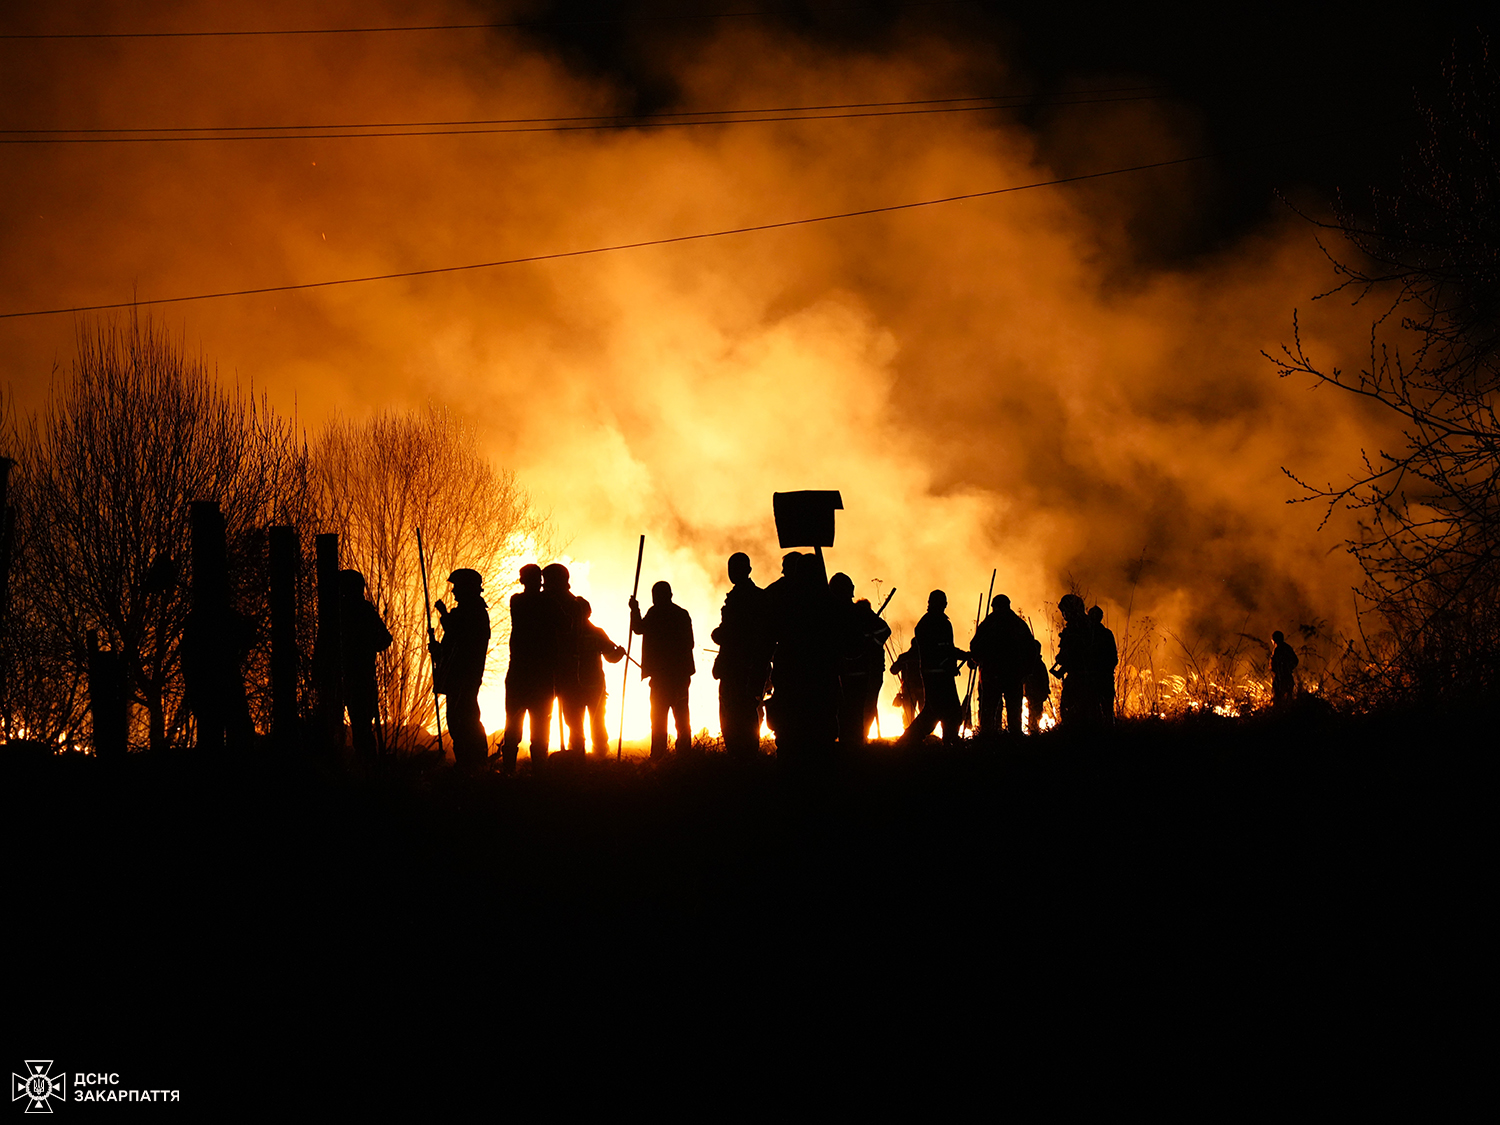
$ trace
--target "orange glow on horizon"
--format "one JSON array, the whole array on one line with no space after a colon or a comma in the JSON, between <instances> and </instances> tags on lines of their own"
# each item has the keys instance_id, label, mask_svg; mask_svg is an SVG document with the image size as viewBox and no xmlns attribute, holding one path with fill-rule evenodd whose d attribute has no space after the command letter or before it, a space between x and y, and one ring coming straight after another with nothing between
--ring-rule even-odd
<instances>
[{"instance_id":1,"label":"orange glow on horizon","mask_svg":"<svg viewBox=\"0 0 1500 1125\"><path fill-rule=\"evenodd\" d=\"M827 570L848 573L860 597L900 588L885 617L908 640L932 589L946 590L960 645L992 575L1050 649L1046 614L1075 580L1119 629L1131 612L1196 641L1320 620L1347 628L1354 567L1334 545L1348 523L1287 504L1286 464L1308 479L1339 479L1353 450L1381 448L1384 431L1359 405L1279 381L1260 353L1286 338L1297 305L1307 348L1346 367L1367 349L1368 316L1309 295L1329 288L1326 262L1301 222L1278 214L1235 245L1162 267L1140 231L1186 224L1214 203L1208 174L1167 171L710 240L349 286L159 306L169 330L315 434L327 418L441 402L475 424L491 462L513 470L554 524L577 592L591 600L595 623L624 645L638 536L647 536L642 591L664 578L693 619L698 670L690 696L694 730L719 728L711 648L732 551L746 550L762 587L780 571L770 494L783 489L839 488L845 500ZM76 305L394 273L653 240L1046 181L1065 173L1174 158L1196 143L1178 105L1137 101L1066 108L1032 127L989 113L666 129L227 144L16 146L1 195L16 218L0 275L0 308ZM451 120L625 113L633 93L520 35L387 36L341 45L309 37L197 41L168 69L154 47L98 49L87 72L28 62L13 80L51 119L102 127L168 121L191 125L326 120ZM999 53L923 35L894 50L835 48L766 24L728 20L695 51L660 60L676 108L906 101L1018 85L1021 72ZM0 361L20 415L42 404L53 360L67 366L76 326L54 317L0 322ZM484 576L495 638L480 702L487 731L503 728L505 600L537 544L516 543L501 573ZM649 688L632 669L624 703L626 741L649 737ZM489 9L460 0L432 0L431 22L476 22ZM332 5L370 23L408 20L405 5ZM221 22L221 8L193 0L172 10L183 26ZM882 735L901 730L889 674L878 705ZM610 665L608 730L618 736L621 668Z\"/></svg>"}]
</instances>

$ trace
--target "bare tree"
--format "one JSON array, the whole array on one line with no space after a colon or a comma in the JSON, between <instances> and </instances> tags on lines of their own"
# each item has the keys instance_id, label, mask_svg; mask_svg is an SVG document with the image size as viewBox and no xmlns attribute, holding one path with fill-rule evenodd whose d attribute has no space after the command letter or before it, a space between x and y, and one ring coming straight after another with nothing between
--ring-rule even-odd
<instances>
[{"instance_id":1,"label":"bare tree","mask_svg":"<svg viewBox=\"0 0 1500 1125\"><path fill-rule=\"evenodd\" d=\"M69 733L81 686L81 674L66 658L66 646L58 643L58 630L39 616L34 599L26 593L33 585L34 556L28 550L28 536L16 536L15 510L25 495L24 467L13 458L20 455L22 440L12 400L8 393L0 397L0 457L6 460L0 471L4 476L7 512L0 512L0 565L8 569L0 577L0 677L0 717L6 742L27 739L54 745Z\"/></svg>"},{"instance_id":2,"label":"bare tree","mask_svg":"<svg viewBox=\"0 0 1500 1125\"><path fill-rule=\"evenodd\" d=\"M1351 509L1359 516L1360 534L1348 544L1368 577L1362 595L1385 624L1366 635L1369 685L1408 694L1492 692L1500 685L1500 427L1495 410L1500 377L1500 76L1482 39L1467 54L1457 49L1445 70L1444 92L1424 111L1425 137L1399 191L1375 194L1362 215L1341 198L1335 222L1320 224L1343 238L1343 251L1324 249L1342 282L1332 291L1377 303L1368 363L1355 374L1324 365L1306 354L1294 320L1293 342L1272 358L1282 375L1308 376L1383 407L1400 422L1402 445L1362 456L1362 467L1346 484L1311 484L1295 477L1309 499Z\"/></svg>"},{"instance_id":3,"label":"bare tree","mask_svg":"<svg viewBox=\"0 0 1500 1125\"><path fill-rule=\"evenodd\" d=\"M434 599L444 590L447 573L465 566L479 571L491 590L509 585L517 560L551 552L549 519L537 512L512 471L494 468L480 451L475 432L445 409L431 407L420 413L380 412L360 424L344 418L330 423L315 446L313 460L323 527L340 533L341 565L363 572L368 594L396 640L380 657L382 710L389 737L408 746L432 717L431 669L425 652L427 616L414 531L423 530ZM493 635L487 679L497 674L508 628L504 615L492 612Z\"/></svg>"},{"instance_id":4,"label":"bare tree","mask_svg":"<svg viewBox=\"0 0 1500 1125\"><path fill-rule=\"evenodd\" d=\"M127 324L108 323L80 334L77 359L68 377L55 377L50 399L40 415L31 419L21 444L20 537L25 544L25 581L34 628L49 636L71 674L53 673L55 696L66 703L69 730L85 725L77 683L87 662L89 631L98 630L105 643L123 656L130 698L145 712L134 737L155 748L186 743L189 723L183 702L180 650L189 607L184 575L188 562L188 503L197 499L218 499L228 525L230 573L236 607L259 617L264 611L264 527L277 521L307 526L309 487L306 450L291 421L278 417L263 400L220 386L202 358L189 358L161 327L132 314ZM252 696L264 707L264 685L252 674Z\"/></svg>"}]
</instances>

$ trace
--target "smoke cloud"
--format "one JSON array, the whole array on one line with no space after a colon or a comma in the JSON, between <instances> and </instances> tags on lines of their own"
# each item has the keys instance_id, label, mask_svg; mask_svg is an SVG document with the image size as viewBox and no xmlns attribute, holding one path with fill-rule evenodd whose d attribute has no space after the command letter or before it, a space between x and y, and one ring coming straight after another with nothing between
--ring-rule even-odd
<instances>
[{"instance_id":1,"label":"smoke cloud","mask_svg":"<svg viewBox=\"0 0 1500 1125\"><path fill-rule=\"evenodd\" d=\"M1343 479L1361 450L1382 444L1381 421L1351 401L1280 381L1260 353L1289 338L1291 311L1328 286L1329 270L1303 222L1271 210L1258 233L1190 265L1150 266L1141 242L1191 219L1213 173L1195 165L1072 187L1041 188L971 202L530 265L181 305L156 311L231 378L252 383L314 430L331 414L441 402L474 420L495 462L514 469L554 519L602 626L621 641L638 534L647 534L643 589L666 577L708 646L733 550L747 550L762 584L778 573L772 491L840 488L845 502L829 567L849 573L862 597L899 587L888 615L908 636L932 588L949 592L957 632L991 577L1046 635L1046 611L1073 581L1119 625L1128 607L1193 638L1268 632L1313 619L1347 625L1354 571L1319 510L1285 504L1297 491L1280 467L1318 481ZM414 138L6 147L0 312L404 271L661 238L980 191L1191 154L1196 130L1185 106L1075 106L1033 133L1000 112L658 129ZM548 117L622 111L630 95L509 31L384 36L3 45L7 126L241 125ZM935 36L913 35L900 49L838 48L742 22L663 60L683 109L877 102L1026 88L1002 60ZM0 364L22 410L41 400L52 365L71 361L73 319L0 320ZM461 5L408 6L269 6L257 26L472 22L494 14ZM1302 334L1313 355L1357 359L1369 328L1362 309L1314 307ZM159 7L152 27L224 26L213 5ZM136 4L90 11L88 26L142 27ZM693 696L696 723L716 725L714 683L700 673ZM63 15L34 4L13 23L64 31ZM487 576L493 605L514 575Z\"/></svg>"}]
</instances>

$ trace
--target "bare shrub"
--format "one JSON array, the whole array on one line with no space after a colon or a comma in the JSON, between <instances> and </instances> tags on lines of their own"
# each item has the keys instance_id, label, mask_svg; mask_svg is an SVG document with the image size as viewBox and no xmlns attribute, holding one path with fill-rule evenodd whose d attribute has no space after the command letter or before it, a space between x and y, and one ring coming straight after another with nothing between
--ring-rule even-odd
<instances>
[{"instance_id":1,"label":"bare shrub","mask_svg":"<svg viewBox=\"0 0 1500 1125\"><path fill-rule=\"evenodd\" d=\"M55 378L47 404L26 426L20 441L18 507L19 584L25 591L24 614L12 633L17 645L49 662L15 701L28 724L51 739L66 730L88 740L83 684L91 629L124 660L128 697L134 705L131 742L161 748L189 741L188 715L183 700L180 650L188 613L189 501L217 499L227 522L231 589L236 608L258 618L265 613L263 528L272 523L308 524L307 454L292 423L240 388L222 388L202 357L193 358L160 326L133 314L126 324L107 322L81 332L72 370ZM268 714L264 680L251 670L253 714L264 724ZM264 650L251 655L252 666L265 662Z\"/></svg>"},{"instance_id":2,"label":"bare shrub","mask_svg":"<svg viewBox=\"0 0 1500 1125\"><path fill-rule=\"evenodd\" d=\"M1341 197L1335 221L1319 225L1339 236L1343 247L1325 251L1341 282L1331 291L1374 303L1368 361L1351 373L1308 356L1293 320L1293 342L1271 357L1281 375L1307 376L1378 406L1400 427L1401 439L1388 449L1361 452L1361 463L1346 483L1299 482L1307 499L1352 510L1359 517L1359 532L1347 544L1367 575L1360 595L1372 619L1364 623L1366 675L1352 668L1349 683L1369 692L1371 701L1458 699L1500 692L1500 425L1495 408L1500 386L1500 205L1500 74L1482 36L1455 49L1438 95L1422 110L1426 130L1399 191L1371 193L1367 207Z\"/></svg>"},{"instance_id":3,"label":"bare shrub","mask_svg":"<svg viewBox=\"0 0 1500 1125\"><path fill-rule=\"evenodd\" d=\"M511 471L493 467L480 450L474 430L443 408L431 407L421 412L381 412L360 423L344 418L329 423L316 443L312 459L322 527L340 534L341 565L364 573L368 595L396 640L380 657L381 710L392 739L411 744L432 716L431 667L426 654L427 620L414 531L422 528L434 600L443 594L449 572L467 566L482 574L491 604L492 635L486 681L499 676L508 635L508 616L497 611L495 591L509 587L518 559L550 555L553 545L549 519L536 510Z\"/></svg>"}]
</instances>

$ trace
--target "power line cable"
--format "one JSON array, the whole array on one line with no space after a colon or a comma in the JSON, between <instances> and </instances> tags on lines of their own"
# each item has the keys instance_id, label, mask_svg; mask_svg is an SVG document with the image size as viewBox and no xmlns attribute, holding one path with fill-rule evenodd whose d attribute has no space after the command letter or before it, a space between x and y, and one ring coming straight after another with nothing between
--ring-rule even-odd
<instances>
[{"instance_id":1,"label":"power line cable","mask_svg":"<svg viewBox=\"0 0 1500 1125\"><path fill-rule=\"evenodd\" d=\"M1199 162L1283 144L1288 138L1277 139L1227 150L1030 183L943 197L769 223L567 251L560 251L498 260L319 281L89 305L0 313L0 319L16 319L58 314L103 311L135 307L298 291L469 271L597 255L614 252L713 239L922 208L998 196L1023 191ZM1293 140L1307 140L1389 126L1388 121L1362 129L1342 129L1304 135Z\"/></svg>"},{"instance_id":2,"label":"power line cable","mask_svg":"<svg viewBox=\"0 0 1500 1125\"><path fill-rule=\"evenodd\" d=\"M196 143L292 140L314 140L550 133L585 131L610 131L734 125L761 123L841 120L981 112L1026 108L1018 105L954 106L727 118L712 120L660 120L642 119L592 124L512 125L489 127L332 132L235 133L231 135L117 136L61 137L43 136L0 136L0 144L18 145ZM1050 103L1066 105L1114 103L1157 99L1166 95L1126 95L1116 97L1077 99Z\"/></svg>"},{"instance_id":3,"label":"power line cable","mask_svg":"<svg viewBox=\"0 0 1500 1125\"><path fill-rule=\"evenodd\" d=\"M964 102L1013 102L1020 106L1067 97L1090 98L1096 95L1165 92L1171 89L1166 83L1047 93L1043 90L1024 93L885 101L730 109L663 111L638 114L606 114L517 118L478 118L445 120L230 126L188 126L69 128L65 127L0 129L0 134L58 134L179 133L333 129L391 129L496 125L565 124L580 122L618 122L628 126L636 122L660 119L755 114L783 114L946 105Z\"/></svg>"},{"instance_id":4,"label":"power line cable","mask_svg":"<svg viewBox=\"0 0 1500 1125\"><path fill-rule=\"evenodd\" d=\"M698 22L721 19L779 18L789 15L813 15L864 12L889 12L893 6L889 4L835 6L804 8L797 11L764 10L619 16L599 19L544 19L420 25L395 25L325 28L251 30L212 30L133 32L0 33L0 41L39 41L279 37L482 30L607 26L635 23ZM894 6L906 9L952 7L972 4L974 0L930 0L924 3L907 3Z\"/></svg>"}]
</instances>

